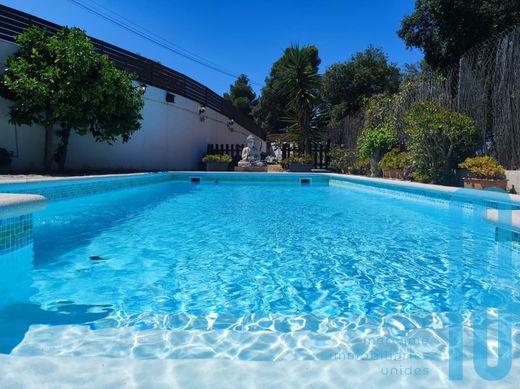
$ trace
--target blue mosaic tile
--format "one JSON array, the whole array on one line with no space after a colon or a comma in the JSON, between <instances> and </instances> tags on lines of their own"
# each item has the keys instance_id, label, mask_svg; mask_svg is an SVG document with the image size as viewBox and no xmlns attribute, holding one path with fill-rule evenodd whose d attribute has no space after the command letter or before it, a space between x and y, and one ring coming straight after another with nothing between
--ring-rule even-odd
<instances>
[{"instance_id":1,"label":"blue mosaic tile","mask_svg":"<svg viewBox=\"0 0 520 389\"><path fill-rule=\"evenodd\" d=\"M38 194L43 196L50 200L57 200L97 194L105 192L124 189L132 187L168 181L172 179L172 175L165 173L152 173L131 177L126 176L120 177L87 178L83 179L42 181L12 184L4 184L0 185L0 192L5 193L32 194Z\"/></svg>"},{"instance_id":2,"label":"blue mosaic tile","mask_svg":"<svg viewBox=\"0 0 520 389\"><path fill-rule=\"evenodd\" d=\"M19 249L32 243L33 234L33 223L32 214L26 215L0 220L0 256Z\"/></svg>"}]
</instances>

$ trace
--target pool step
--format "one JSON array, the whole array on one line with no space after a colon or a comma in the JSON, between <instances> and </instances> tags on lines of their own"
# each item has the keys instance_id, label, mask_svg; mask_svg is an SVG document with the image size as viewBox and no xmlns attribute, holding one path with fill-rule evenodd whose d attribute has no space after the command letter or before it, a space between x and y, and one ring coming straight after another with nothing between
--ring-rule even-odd
<instances>
[{"instance_id":1,"label":"pool step","mask_svg":"<svg viewBox=\"0 0 520 389\"><path fill-rule=\"evenodd\" d=\"M163 330L159 329L137 330L130 328L107 328L92 330L85 326L43 326L39 325L30 327L23 340L10 354L18 356L71 356L152 359L226 359L254 361L364 359L393 359L414 353L419 358L435 353L442 359L446 356L447 348L445 340L426 330L417 335L424 341L425 337L429 338L428 345L398 340L381 342L374 339L352 339L348 331L321 333L310 331L302 331L287 333L268 331L202 330Z\"/></svg>"}]
</instances>

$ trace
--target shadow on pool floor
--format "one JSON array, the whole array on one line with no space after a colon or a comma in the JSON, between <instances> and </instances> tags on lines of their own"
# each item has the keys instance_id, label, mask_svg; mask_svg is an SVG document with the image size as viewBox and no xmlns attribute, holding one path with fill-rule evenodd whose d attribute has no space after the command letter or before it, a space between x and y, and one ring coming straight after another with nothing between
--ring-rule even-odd
<instances>
[{"instance_id":1,"label":"shadow on pool floor","mask_svg":"<svg viewBox=\"0 0 520 389\"><path fill-rule=\"evenodd\" d=\"M41 309L40 305L26 303L22 303L11 305L0 310L0 353L9 354L23 339L30 326L35 324L48 325L64 325L89 323L104 318L114 309L110 306L77 305L70 302L64 302L58 306L57 311L48 311ZM94 308L103 312L95 313L89 312Z\"/></svg>"}]
</instances>

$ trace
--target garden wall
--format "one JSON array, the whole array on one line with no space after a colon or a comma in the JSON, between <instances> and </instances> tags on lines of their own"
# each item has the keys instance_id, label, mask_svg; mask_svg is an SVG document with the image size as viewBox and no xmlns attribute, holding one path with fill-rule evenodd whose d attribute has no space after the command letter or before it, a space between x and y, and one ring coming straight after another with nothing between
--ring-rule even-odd
<instances>
[{"instance_id":1,"label":"garden wall","mask_svg":"<svg viewBox=\"0 0 520 389\"><path fill-rule=\"evenodd\" d=\"M134 134L128 143L117 142L113 145L102 143L96 143L92 137L75 135L71 136L66 167L67 171L132 170L192 170L200 168L200 159L206 151L208 143L219 144L243 144L250 132L235 123L229 127L230 119L206 106L202 121L199 112L200 104L182 96L175 96L175 103L165 102L166 91L148 85L144 96L145 104L143 111L142 129ZM42 170L43 164L44 138L44 128L37 126L30 127L24 126L16 127L8 123L8 110L10 102L0 97L0 146L14 153L12 167L17 172ZM3 66L6 57L16 52L17 45L0 40L0 62Z\"/></svg>"}]
</instances>

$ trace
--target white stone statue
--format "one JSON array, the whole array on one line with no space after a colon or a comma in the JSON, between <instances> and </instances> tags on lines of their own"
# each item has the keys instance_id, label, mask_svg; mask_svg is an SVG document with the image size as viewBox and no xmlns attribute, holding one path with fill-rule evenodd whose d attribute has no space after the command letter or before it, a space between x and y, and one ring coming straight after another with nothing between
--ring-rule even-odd
<instances>
[{"instance_id":1,"label":"white stone statue","mask_svg":"<svg viewBox=\"0 0 520 389\"><path fill-rule=\"evenodd\" d=\"M238 167L263 167L267 165L267 163L261 160L261 156L259 151L257 147L257 139L253 135L249 135L246 140L247 146L243 148L242 153L242 159L238 163Z\"/></svg>"}]
</instances>

